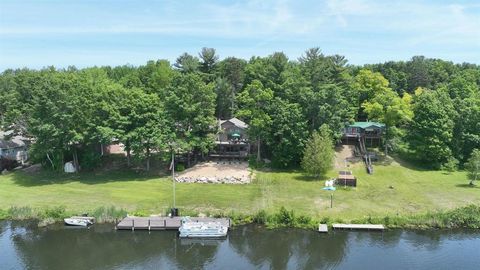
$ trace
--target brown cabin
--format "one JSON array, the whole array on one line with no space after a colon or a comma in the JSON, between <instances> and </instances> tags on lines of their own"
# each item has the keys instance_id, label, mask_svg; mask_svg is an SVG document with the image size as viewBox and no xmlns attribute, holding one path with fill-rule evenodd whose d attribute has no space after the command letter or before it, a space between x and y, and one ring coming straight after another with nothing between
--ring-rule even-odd
<instances>
[{"instance_id":1,"label":"brown cabin","mask_svg":"<svg viewBox=\"0 0 480 270\"><path fill-rule=\"evenodd\" d=\"M247 133L248 125L239 119L235 117L227 120L219 120L218 123L219 127L219 131L216 138L214 151L213 149L209 155L211 157L228 158L247 158L250 148L250 146Z\"/></svg>"}]
</instances>

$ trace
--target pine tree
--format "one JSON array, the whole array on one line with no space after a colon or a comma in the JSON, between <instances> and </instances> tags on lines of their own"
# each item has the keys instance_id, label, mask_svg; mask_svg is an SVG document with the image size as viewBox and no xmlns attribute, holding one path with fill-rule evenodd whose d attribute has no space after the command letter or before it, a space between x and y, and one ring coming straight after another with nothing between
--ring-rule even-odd
<instances>
[{"instance_id":1,"label":"pine tree","mask_svg":"<svg viewBox=\"0 0 480 270\"><path fill-rule=\"evenodd\" d=\"M312 175L317 178L322 175L326 173L333 167L333 163L334 151L333 147L331 131L327 125L322 125L318 131L313 132L309 140L307 141L302 162L302 167L308 174Z\"/></svg>"}]
</instances>

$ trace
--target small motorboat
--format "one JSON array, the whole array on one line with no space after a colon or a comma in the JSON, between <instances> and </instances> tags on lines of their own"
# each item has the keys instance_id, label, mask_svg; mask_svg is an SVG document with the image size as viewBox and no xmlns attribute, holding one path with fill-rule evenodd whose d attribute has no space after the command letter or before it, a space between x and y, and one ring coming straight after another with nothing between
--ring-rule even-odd
<instances>
[{"instance_id":1,"label":"small motorboat","mask_svg":"<svg viewBox=\"0 0 480 270\"><path fill-rule=\"evenodd\" d=\"M182 218L182 223L179 229L180 234L178 235L182 238L222 238L227 236L228 227L223 225L219 222L197 222L191 221L188 217Z\"/></svg>"},{"instance_id":2,"label":"small motorboat","mask_svg":"<svg viewBox=\"0 0 480 270\"><path fill-rule=\"evenodd\" d=\"M73 226L78 226L87 227L91 225L93 225L93 221L91 219L85 218L72 217L70 218L65 218L64 221L66 225Z\"/></svg>"}]
</instances>

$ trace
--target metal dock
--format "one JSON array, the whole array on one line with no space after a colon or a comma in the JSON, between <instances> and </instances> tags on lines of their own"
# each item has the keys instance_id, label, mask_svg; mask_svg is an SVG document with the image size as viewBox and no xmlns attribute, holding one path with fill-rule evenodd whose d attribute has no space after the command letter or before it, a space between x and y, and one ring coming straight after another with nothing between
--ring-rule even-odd
<instances>
[{"instance_id":1,"label":"metal dock","mask_svg":"<svg viewBox=\"0 0 480 270\"><path fill-rule=\"evenodd\" d=\"M334 224L332 225L333 229L340 229L359 230L378 230L382 231L385 230L385 226L381 224Z\"/></svg>"},{"instance_id":2,"label":"metal dock","mask_svg":"<svg viewBox=\"0 0 480 270\"><path fill-rule=\"evenodd\" d=\"M328 228L327 224L319 224L319 227L318 232L323 233L328 233Z\"/></svg>"},{"instance_id":3,"label":"metal dock","mask_svg":"<svg viewBox=\"0 0 480 270\"><path fill-rule=\"evenodd\" d=\"M116 229L121 230L150 230L178 230L181 224L182 217L127 217L123 219L116 225ZM221 224L230 228L231 224L230 219L226 218L219 218L197 217L190 217L190 220L194 222L220 222Z\"/></svg>"}]
</instances>

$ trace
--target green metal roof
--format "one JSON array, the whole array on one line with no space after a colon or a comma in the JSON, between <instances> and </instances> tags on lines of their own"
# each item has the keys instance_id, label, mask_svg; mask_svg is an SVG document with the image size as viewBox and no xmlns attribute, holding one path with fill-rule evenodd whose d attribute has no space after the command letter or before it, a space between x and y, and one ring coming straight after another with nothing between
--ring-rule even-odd
<instances>
[{"instance_id":1,"label":"green metal roof","mask_svg":"<svg viewBox=\"0 0 480 270\"><path fill-rule=\"evenodd\" d=\"M386 125L378 122L355 122L352 124L348 126L351 127L356 127L364 129L370 127L384 128L385 126Z\"/></svg>"}]
</instances>

